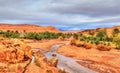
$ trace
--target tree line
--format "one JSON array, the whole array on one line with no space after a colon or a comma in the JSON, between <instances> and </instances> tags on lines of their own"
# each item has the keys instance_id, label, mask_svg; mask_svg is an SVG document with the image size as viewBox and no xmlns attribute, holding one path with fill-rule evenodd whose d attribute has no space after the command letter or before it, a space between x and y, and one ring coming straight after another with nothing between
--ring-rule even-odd
<instances>
[{"instance_id":1,"label":"tree line","mask_svg":"<svg viewBox=\"0 0 120 73\"><path fill-rule=\"evenodd\" d=\"M56 39L60 37L64 39L65 38L69 38L73 35L70 33L57 33L45 31L46 32L37 32L39 33L35 32L26 32L24 29L24 31L20 33L17 31L12 31L8 30L5 32L4 33L1 29L0 31L0 34L5 38L18 38L31 39L39 40L46 39Z\"/></svg>"},{"instance_id":2,"label":"tree line","mask_svg":"<svg viewBox=\"0 0 120 73\"><path fill-rule=\"evenodd\" d=\"M115 44L115 47L118 49L120 49L120 43L119 45L120 39L120 30L118 28L114 28L116 29L113 29L111 36L108 36L107 32L105 31L107 30L99 30L96 35L94 32L89 32L89 34L87 35L82 34L82 33L74 35L73 35L75 40L83 41L93 44L98 45L99 44L103 44L109 46L112 44L112 45Z\"/></svg>"}]
</instances>

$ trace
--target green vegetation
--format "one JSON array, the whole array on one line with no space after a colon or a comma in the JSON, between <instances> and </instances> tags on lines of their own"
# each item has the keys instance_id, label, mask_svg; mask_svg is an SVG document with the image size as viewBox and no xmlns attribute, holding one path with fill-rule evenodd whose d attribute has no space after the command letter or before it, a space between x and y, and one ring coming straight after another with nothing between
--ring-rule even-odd
<instances>
[{"instance_id":1,"label":"green vegetation","mask_svg":"<svg viewBox=\"0 0 120 73\"><path fill-rule=\"evenodd\" d=\"M114 47L117 47L115 48L120 49L119 40L120 42L120 30L118 28L114 28L116 29L113 29L112 36L108 36L108 35L105 30L100 30L99 32L95 33L91 31L90 30L89 34L86 35L82 33L73 33L75 34L67 33L56 33L45 31L47 32L38 32L40 33L32 32L26 32L25 30L21 33L20 33L17 31L12 31L8 30L5 32L4 33L1 29L0 32L0 36L6 38L17 38L32 39L38 40L47 39L58 39L65 40L67 37L67 39L71 37L71 35L74 39L75 40L71 40L71 44L73 45L77 44L78 46L82 43L79 43L78 41L82 42L82 41L97 45L100 44L102 44L108 46L115 45ZM76 44L76 40L78 40L77 43Z\"/></svg>"},{"instance_id":2,"label":"green vegetation","mask_svg":"<svg viewBox=\"0 0 120 73\"><path fill-rule=\"evenodd\" d=\"M4 33L1 29L0 32L0 34L3 34Z\"/></svg>"},{"instance_id":3,"label":"green vegetation","mask_svg":"<svg viewBox=\"0 0 120 73\"><path fill-rule=\"evenodd\" d=\"M56 33L45 31L47 32L38 32L40 33L32 32L26 32L25 30L21 33L20 33L17 31L13 31L7 30L6 32L0 31L0 35L1 35L5 38L18 38L31 39L39 40L46 39L56 39L60 37L63 39L68 38L69 38L73 35L72 34L66 33Z\"/></svg>"},{"instance_id":4,"label":"green vegetation","mask_svg":"<svg viewBox=\"0 0 120 73\"><path fill-rule=\"evenodd\" d=\"M13 32L15 31L6 30L8 31L6 32L2 32L3 36L3 37L8 38L19 38L20 34L18 31Z\"/></svg>"},{"instance_id":5,"label":"green vegetation","mask_svg":"<svg viewBox=\"0 0 120 73\"><path fill-rule=\"evenodd\" d=\"M113 30L112 36L108 36L108 35L105 30L101 30L95 34L95 33L90 31L89 34L86 35L84 34L81 35L81 32L79 36L78 33L76 37L76 35L72 35L74 36L74 40L71 40L71 45L73 45L80 46L82 42L85 42L97 45L100 44L106 45L107 46L111 46L117 49L120 49L120 43L119 45L120 39L120 33L119 29L116 28L114 29ZM77 39L77 43L76 41Z\"/></svg>"},{"instance_id":6,"label":"green vegetation","mask_svg":"<svg viewBox=\"0 0 120 73\"><path fill-rule=\"evenodd\" d=\"M105 30L100 30L96 36L99 40L100 41L107 41L108 38L107 34Z\"/></svg>"},{"instance_id":7,"label":"green vegetation","mask_svg":"<svg viewBox=\"0 0 120 73\"><path fill-rule=\"evenodd\" d=\"M83 35L80 39L81 41L85 41L93 44L97 44L96 45L100 43L107 45L110 45L105 42L112 42L112 39L114 38L108 37L108 36L106 32L107 31L101 30L96 34L96 36L91 35L91 34L88 36Z\"/></svg>"},{"instance_id":8,"label":"green vegetation","mask_svg":"<svg viewBox=\"0 0 120 73\"><path fill-rule=\"evenodd\" d=\"M40 63L39 58L36 58L36 56L34 61L35 65L39 66L40 68Z\"/></svg>"},{"instance_id":9,"label":"green vegetation","mask_svg":"<svg viewBox=\"0 0 120 73\"><path fill-rule=\"evenodd\" d=\"M89 30L89 33L92 37L95 33L91 31L90 32Z\"/></svg>"},{"instance_id":10,"label":"green vegetation","mask_svg":"<svg viewBox=\"0 0 120 73\"><path fill-rule=\"evenodd\" d=\"M113 30L113 34L112 35L114 36L120 32L118 28L116 28Z\"/></svg>"},{"instance_id":11,"label":"green vegetation","mask_svg":"<svg viewBox=\"0 0 120 73\"><path fill-rule=\"evenodd\" d=\"M116 48L119 49L120 49L120 33L117 34L117 36L116 34L114 38L113 36L113 41L116 45Z\"/></svg>"},{"instance_id":12,"label":"green vegetation","mask_svg":"<svg viewBox=\"0 0 120 73\"><path fill-rule=\"evenodd\" d=\"M76 39L78 39L78 34L74 33L76 34L73 34L73 37Z\"/></svg>"}]
</instances>

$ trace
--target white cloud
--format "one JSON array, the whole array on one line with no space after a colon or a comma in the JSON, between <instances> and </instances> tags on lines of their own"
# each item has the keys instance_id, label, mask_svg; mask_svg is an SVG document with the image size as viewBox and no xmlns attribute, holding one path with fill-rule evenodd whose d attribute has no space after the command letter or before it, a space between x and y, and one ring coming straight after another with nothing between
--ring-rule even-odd
<instances>
[{"instance_id":1,"label":"white cloud","mask_svg":"<svg viewBox=\"0 0 120 73\"><path fill-rule=\"evenodd\" d=\"M3 23L1 22L19 23L29 23L46 24L55 24L56 27L56 23L57 24L65 26L69 25L71 26L76 24L89 23L115 23L119 22L120 18L120 1L118 0L83 0L0 0L0 22Z\"/></svg>"}]
</instances>

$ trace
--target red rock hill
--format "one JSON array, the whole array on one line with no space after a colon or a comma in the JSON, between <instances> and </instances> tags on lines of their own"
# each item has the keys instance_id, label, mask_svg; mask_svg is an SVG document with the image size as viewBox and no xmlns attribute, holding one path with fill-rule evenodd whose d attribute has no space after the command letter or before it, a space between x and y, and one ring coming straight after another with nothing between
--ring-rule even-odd
<instances>
[{"instance_id":1,"label":"red rock hill","mask_svg":"<svg viewBox=\"0 0 120 73\"><path fill-rule=\"evenodd\" d=\"M59 32L61 31L52 26L42 26L30 24L0 24L0 30L7 31L7 30L16 31L16 30L20 32L23 32L25 30L27 32L43 32L47 31L52 32Z\"/></svg>"}]
</instances>

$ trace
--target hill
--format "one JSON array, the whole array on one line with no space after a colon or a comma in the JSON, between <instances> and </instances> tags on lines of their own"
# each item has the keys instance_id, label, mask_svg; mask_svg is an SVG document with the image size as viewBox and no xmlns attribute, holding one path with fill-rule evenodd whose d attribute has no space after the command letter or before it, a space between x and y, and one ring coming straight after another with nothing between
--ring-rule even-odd
<instances>
[{"instance_id":1,"label":"hill","mask_svg":"<svg viewBox=\"0 0 120 73\"><path fill-rule=\"evenodd\" d=\"M79 33L90 34L88 33L92 32L96 35L100 30L102 30L106 31L107 35L110 36L111 36L113 31L115 28L120 29L120 26L112 26L114 27L105 28L101 28L91 29L79 31Z\"/></svg>"},{"instance_id":2,"label":"hill","mask_svg":"<svg viewBox=\"0 0 120 73\"><path fill-rule=\"evenodd\" d=\"M47 31L52 32L61 32L59 30L52 26L42 26L30 24L0 24L0 30L7 31L7 30L16 31L16 30L20 32L23 32L25 30L27 32L43 32Z\"/></svg>"}]
</instances>

